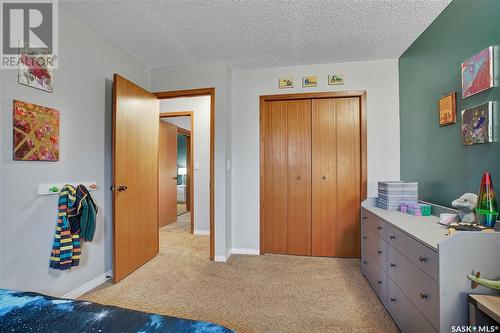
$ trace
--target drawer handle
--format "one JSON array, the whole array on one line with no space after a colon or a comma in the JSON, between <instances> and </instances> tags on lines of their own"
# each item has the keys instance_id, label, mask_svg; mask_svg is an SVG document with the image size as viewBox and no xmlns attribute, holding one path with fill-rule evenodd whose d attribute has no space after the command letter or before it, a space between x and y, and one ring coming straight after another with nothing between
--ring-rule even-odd
<instances>
[{"instance_id":1,"label":"drawer handle","mask_svg":"<svg viewBox=\"0 0 500 333\"><path fill-rule=\"evenodd\" d=\"M382 227L381 226L377 226L377 230L382 230Z\"/></svg>"},{"instance_id":2,"label":"drawer handle","mask_svg":"<svg viewBox=\"0 0 500 333\"><path fill-rule=\"evenodd\" d=\"M425 300L428 299L428 295L424 293L421 292L420 294L420 298Z\"/></svg>"},{"instance_id":3,"label":"drawer handle","mask_svg":"<svg viewBox=\"0 0 500 333\"><path fill-rule=\"evenodd\" d=\"M390 301L392 302L396 302L396 299L394 297L390 297Z\"/></svg>"},{"instance_id":4,"label":"drawer handle","mask_svg":"<svg viewBox=\"0 0 500 333\"><path fill-rule=\"evenodd\" d=\"M425 257L419 256L419 261L421 262L425 262L429 259L426 257Z\"/></svg>"},{"instance_id":5,"label":"drawer handle","mask_svg":"<svg viewBox=\"0 0 500 333\"><path fill-rule=\"evenodd\" d=\"M367 239L368 237L367 236L363 236L363 239Z\"/></svg>"},{"instance_id":6,"label":"drawer handle","mask_svg":"<svg viewBox=\"0 0 500 333\"><path fill-rule=\"evenodd\" d=\"M367 261L365 260L363 260L363 264L367 264Z\"/></svg>"},{"instance_id":7,"label":"drawer handle","mask_svg":"<svg viewBox=\"0 0 500 333\"><path fill-rule=\"evenodd\" d=\"M395 237L394 235L390 235L389 237L392 241L393 239L394 241Z\"/></svg>"},{"instance_id":8,"label":"drawer handle","mask_svg":"<svg viewBox=\"0 0 500 333\"><path fill-rule=\"evenodd\" d=\"M380 250L377 251L378 254L382 254L382 251Z\"/></svg>"},{"instance_id":9,"label":"drawer handle","mask_svg":"<svg viewBox=\"0 0 500 333\"><path fill-rule=\"evenodd\" d=\"M383 283L381 282L383 281L379 280L376 282L380 285Z\"/></svg>"},{"instance_id":10,"label":"drawer handle","mask_svg":"<svg viewBox=\"0 0 500 333\"><path fill-rule=\"evenodd\" d=\"M392 263L390 263L390 267L394 268L395 266L396 268L396 264Z\"/></svg>"}]
</instances>

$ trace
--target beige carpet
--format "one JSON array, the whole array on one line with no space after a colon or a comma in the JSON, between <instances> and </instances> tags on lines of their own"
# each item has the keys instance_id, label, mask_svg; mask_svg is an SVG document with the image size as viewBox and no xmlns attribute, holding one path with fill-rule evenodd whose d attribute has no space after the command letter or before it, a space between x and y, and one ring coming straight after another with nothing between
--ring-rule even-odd
<instances>
[{"instance_id":1,"label":"beige carpet","mask_svg":"<svg viewBox=\"0 0 500 333\"><path fill-rule=\"evenodd\" d=\"M227 263L209 262L209 237L189 235L189 213L179 217L179 221L162 228L160 234L160 252L158 256L118 284L107 283L80 298L90 301L179 317L215 322L241 332L398 332L396 326L360 272L358 260L271 255L257 256L233 255Z\"/></svg>"},{"instance_id":2,"label":"beige carpet","mask_svg":"<svg viewBox=\"0 0 500 333\"><path fill-rule=\"evenodd\" d=\"M187 204L185 203L177 203L177 214L178 216L183 214L187 212Z\"/></svg>"}]
</instances>

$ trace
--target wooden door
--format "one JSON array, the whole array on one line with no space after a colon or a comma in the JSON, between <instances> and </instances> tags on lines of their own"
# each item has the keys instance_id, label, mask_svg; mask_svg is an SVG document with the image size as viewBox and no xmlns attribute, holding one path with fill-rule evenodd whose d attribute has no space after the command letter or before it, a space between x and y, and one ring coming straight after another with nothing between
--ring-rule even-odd
<instances>
[{"instance_id":1,"label":"wooden door","mask_svg":"<svg viewBox=\"0 0 500 333\"><path fill-rule=\"evenodd\" d=\"M178 128L173 124L160 120L159 139L159 226L161 227L174 222L177 221L177 140Z\"/></svg>"},{"instance_id":2,"label":"wooden door","mask_svg":"<svg viewBox=\"0 0 500 333\"><path fill-rule=\"evenodd\" d=\"M262 252L288 254L311 255L311 100L298 100L296 101L278 101L266 102L261 121L261 145L262 153L261 170L263 179L261 191L261 214L263 231L262 244Z\"/></svg>"},{"instance_id":3,"label":"wooden door","mask_svg":"<svg viewBox=\"0 0 500 333\"><path fill-rule=\"evenodd\" d=\"M158 252L159 245L158 238L158 135L159 103L157 97L115 73L113 85L113 229L113 246L114 250L113 277L114 282L118 282L154 257Z\"/></svg>"},{"instance_id":4,"label":"wooden door","mask_svg":"<svg viewBox=\"0 0 500 333\"><path fill-rule=\"evenodd\" d=\"M312 255L319 256L359 257L360 251L359 205L361 200L360 187L361 148L360 143L360 109L359 98L338 98L334 99L320 99L312 101L312 131L313 135L312 146L312 206Z\"/></svg>"},{"instance_id":5,"label":"wooden door","mask_svg":"<svg viewBox=\"0 0 500 333\"><path fill-rule=\"evenodd\" d=\"M287 190L288 186L287 141L287 106L286 102L277 101L275 102L267 102L261 116L261 148L262 152L261 171L261 176L263 177L261 191L261 215L263 231L261 235L262 251L266 253L288 254L287 232L288 208Z\"/></svg>"},{"instance_id":6,"label":"wooden door","mask_svg":"<svg viewBox=\"0 0 500 333\"><path fill-rule=\"evenodd\" d=\"M337 232L336 228L337 216L337 163L336 154L337 150L336 129L335 99L318 99L312 101L312 211L312 256L336 256L336 240Z\"/></svg>"},{"instance_id":7,"label":"wooden door","mask_svg":"<svg viewBox=\"0 0 500 333\"><path fill-rule=\"evenodd\" d=\"M335 100L336 143L337 179L336 191L337 199L336 244L336 256L345 257L360 257L360 214L361 192L361 146L360 113L360 98L340 98Z\"/></svg>"},{"instance_id":8,"label":"wooden door","mask_svg":"<svg viewBox=\"0 0 500 333\"><path fill-rule=\"evenodd\" d=\"M303 255L311 255L311 100L286 101L287 129L287 168L288 186L287 190L288 210L288 221L287 236L288 254Z\"/></svg>"}]
</instances>

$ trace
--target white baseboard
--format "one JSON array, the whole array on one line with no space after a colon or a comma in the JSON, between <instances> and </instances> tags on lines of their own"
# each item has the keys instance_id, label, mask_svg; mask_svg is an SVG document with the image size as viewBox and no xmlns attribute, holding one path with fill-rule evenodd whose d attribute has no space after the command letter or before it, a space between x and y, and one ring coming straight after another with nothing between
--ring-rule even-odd
<instances>
[{"instance_id":1,"label":"white baseboard","mask_svg":"<svg viewBox=\"0 0 500 333\"><path fill-rule=\"evenodd\" d=\"M63 298L75 299L79 297L97 287L107 281L112 275L112 270L110 270L100 275L77 288L64 295Z\"/></svg>"},{"instance_id":2,"label":"white baseboard","mask_svg":"<svg viewBox=\"0 0 500 333\"><path fill-rule=\"evenodd\" d=\"M210 235L210 231L208 230L195 229L193 233L195 234L193 235L206 236Z\"/></svg>"},{"instance_id":3,"label":"white baseboard","mask_svg":"<svg viewBox=\"0 0 500 333\"><path fill-rule=\"evenodd\" d=\"M232 253L232 249L228 249L228 250L224 256L215 256L214 261L219 262L227 262L227 261L230 257Z\"/></svg>"},{"instance_id":4,"label":"white baseboard","mask_svg":"<svg viewBox=\"0 0 500 333\"><path fill-rule=\"evenodd\" d=\"M232 248L232 254L237 254L254 255L260 255L260 251L259 249L245 248Z\"/></svg>"}]
</instances>

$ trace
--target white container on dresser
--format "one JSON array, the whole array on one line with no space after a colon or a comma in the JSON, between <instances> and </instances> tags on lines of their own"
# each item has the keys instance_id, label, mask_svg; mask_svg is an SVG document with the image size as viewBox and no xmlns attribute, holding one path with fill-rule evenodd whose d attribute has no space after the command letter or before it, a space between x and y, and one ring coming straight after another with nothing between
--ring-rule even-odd
<instances>
[{"instance_id":1,"label":"white container on dresser","mask_svg":"<svg viewBox=\"0 0 500 333\"><path fill-rule=\"evenodd\" d=\"M451 332L453 326L467 325L468 315L467 297L469 293L484 294L496 294L493 290L483 287L472 289L466 274L481 272L481 276L494 279L500 278L500 233L460 232L447 237L447 228L438 224L439 219L435 216L421 217L385 210L375 207L377 199L371 198L363 202L361 210L362 264L363 273L400 328L404 332Z\"/></svg>"}]
</instances>

